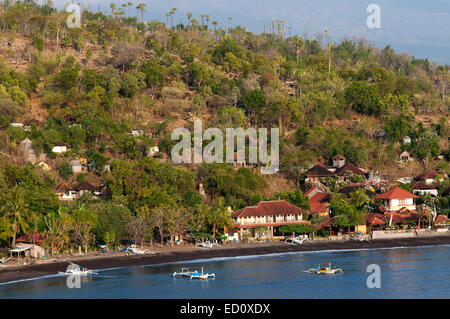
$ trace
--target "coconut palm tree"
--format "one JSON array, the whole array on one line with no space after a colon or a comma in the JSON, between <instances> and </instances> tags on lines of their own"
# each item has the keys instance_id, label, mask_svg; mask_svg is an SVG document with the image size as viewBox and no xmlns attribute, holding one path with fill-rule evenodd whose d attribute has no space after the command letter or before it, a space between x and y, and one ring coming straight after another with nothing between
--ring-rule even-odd
<instances>
[{"instance_id":1,"label":"coconut palm tree","mask_svg":"<svg viewBox=\"0 0 450 319\"><path fill-rule=\"evenodd\" d=\"M225 205L225 201L223 197L220 197L217 201L216 205L211 208L208 214L208 222L211 224L213 233L213 239L215 239L216 233L221 227L225 229L233 225L233 221L230 214L227 209Z\"/></svg>"},{"instance_id":2,"label":"coconut palm tree","mask_svg":"<svg viewBox=\"0 0 450 319\"><path fill-rule=\"evenodd\" d=\"M144 14L146 10L145 7L146 9L146 4L144 3L139 3L141 4L137 5L136 9L140 11L141 15L141 22L145 21L144 20Z\"/></svg>"},{"instance_id":3,"label":"coconut palm tree","mask_svg":"<svg viewBox=\"0 0 450 319\"><path fill-rule=\"evenodd\" d=\"M213 29L214 27L214 33L216 30L216 26L217 28L218 22L216 21L212 21Z\"/></svg>"},{"instance_id":4,"label":"coconut palm tree","mask_svg":"<svg viewBox=\"0 0 450 319\"><path fill-rule=\"evenodd\" d=\"M25 200L25 193L23 188L17 185L8 195L5 203L1 210L5 217L9 219L12 225L13 236L12 243L13 248L16 243L17 234L21 231L25 232L28 226L27 222L28 206Z\"/></svg>"},{"instance_id":5,"label":"coconut palm tree","mask_svg":"<svg viewBox=\"0 0 450 319\"><path fill-rule=\"evenodd\" d=\"M110 7L112 11L112 15L114 15L115 10L116 6L116 4L112 3L111 2Z\"/></svg>"}]
</instances>

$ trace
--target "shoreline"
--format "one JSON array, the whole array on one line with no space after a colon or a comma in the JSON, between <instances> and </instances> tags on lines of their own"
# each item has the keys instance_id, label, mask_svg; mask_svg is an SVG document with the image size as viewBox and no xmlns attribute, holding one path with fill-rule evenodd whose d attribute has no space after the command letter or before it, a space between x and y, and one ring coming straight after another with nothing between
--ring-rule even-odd
<instances>
[{"instance_id":1,"label":"shoreline","mask_svg":"<svg viewBox=\"0 0 450 319\"><path fill-rule=\"evenodd\" d=\"M56 274L60 271L65 271L68 261L78 263L83 267L97 270L124 267L164 264L174 262L190 261L200 259L207 259L223 257L234 257L283 253L304 252L334 250L359 249L387 248L427 246L450 244L450 235L445 235L424 237L395 239L380 239L361 242L345 240L319 240L307 242L301 245L289 245L277 242L265 243L231 244L209 249L188 247L180 247L173 249L162 250L156 254L134 255L113 254L106 256L81 256L66 258L53 262L49 262L31 265L6 266L0 268L0 284Z\"/></svg>"}]
</instances>

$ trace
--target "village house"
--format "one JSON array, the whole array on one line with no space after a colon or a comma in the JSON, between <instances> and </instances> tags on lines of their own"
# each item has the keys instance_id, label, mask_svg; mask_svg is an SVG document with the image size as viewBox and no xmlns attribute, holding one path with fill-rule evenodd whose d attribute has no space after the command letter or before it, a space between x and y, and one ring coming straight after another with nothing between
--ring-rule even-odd
<instances>
[{"instance_id":1,"label":"village house","mask_svg":"<svg viewBox=\"0 0 450 319\"><path fill-rule=\"evenodd\" d=\"M32 235L26 234L17 238L16 241L16 247L10 251L11 253L15 252L19 254L22 252L24 253L25 257L29 257L39 259L46 254L45 249L41 246L46 237L38 232Z\"/></svg>"},{"instance_id":2,"label":"village house","mask_svg":"<svg viewBox=\"0 0 450 319\"><path fill-rule=\"evenodd\" d=\"M396 185L395 187L382 194L376 196L375 199L381 199L383 206L385 206L388 211L397 211L405 208L412 211L416 211L416 205L414 201L415 198L418 198L418 196L411 193Z\"/></svg>"},{"instance_id":3,"label":"village house","mask_svg":"<svg viewBox=\"0 0 450 319\"><path fill-rule=\"evenodd\" d=\"M79 198L86 194L90 194L95 196L99 196L103 194L101 186L95 186L91 183L87 181L84 181L79 183L74 186L74 190L76 191L78 196L77 197Z\"/></svg>"},{"instance_id":4,"label":"village house","mask_svg":"<svg viewBox=\"0 0 450 319\"><path fill-rule=\"evenodd\" d=\"M337 179L346 181L348 180L351 181L352 177L355 175L361 176L361 177L365 178L366 172L353 164L349 162L346 163L346 164L336 170L335 175L339 178Z\"/></svg>"},{"instance_id":5,"label":"village house","mask_svg":"<svg viewBox=\"0 0 450 319\"><path fill-rule=\"evenodd\" d=\"M428 185L436 183L437 182L442 179L439 173L431 169L415 177L414 179L417 181L426 182L424 183Z\"/></svg>"},{"instance_id":6,"label":"village house","mask_svg":"<svg viewBox=\"0 0 450 319\"><path fill-rule=\"evenodd\" d=\"M400 150L396 152L398 154L398 158L397 160L401 163L407 163L411 160L412 160L410 156L409 152L408 152L404 150Z\"/></svg>"},{"instance_id":7,"label":"village house","mask_svg":"<svg viewBox=\"0 0 450 319\"><path fill-rule=\"evenodd\" d=\"M340 168L344 166L346 162L346 158L343 156L339 154L338 154L332 157L332 164L336 169Z\"/></svg>"},{"instance_id":8,"label":"village house","mask_svg":"<svg viewBox=\"0 0 450 319\"><path fill-rule=\"evenodd\" d=\"M57 143L54 144L56 145L52 148L52 152L57 154L61 154L67 152L68 148L63 143L59 142Z\"/></svg>"},{"instance_id":9,"label":"village house","mask_svg":"<svg viewBox=\"0 0 450 319\"><path fill-rule=\"evenodd\" d=\"M58 185L55 192L58 196L60 201L72 201L76 199L77 199L77 192L70 184L66 183L60 183L62 184Z\"/></svg>"},{"instance_id":10,"label":"village house","mask_svg":"<svg viewBox=\"0 0 450 319\"><path fill-rule=\"evenodd\" d=\"M73 160L69 162L69 164L71 167L74 173L78 173L82 172L83 168L83 167L80 161L78 160Z\"/></svg>"},{"instance_id":11,"label":"village house","mask_svg":"<svg viewBox=\"0 0 450 319\"><path fill-rule=\"evenodd\" d=\"M431 185L424 182L419 181L412 185L411 188L412 189L414 194L423 195L429 195L435 197L439 196L438 195L438 190L437 188L438 184L431 184Z\"/></svg>"},{"instance_id":12,"label":"village house","mask_svg":"<svg viewBox=\"0 0 450 319\"><path fill-rule=\"evenodd\" d=\"M241 240L246 233L251 237L255 237L256 235L255 229L258 227L268 227L270 237L277 235L277 231L280 226L295 224L309 225L310 223L303 219L303 215L309 213L304 210L283 200L276 201L261 201L255 206L248 206L235 212L231 216L234 221L234 227L239 230Z\"/></svg>"},{"instance_id":13,"label":"village house","mask_svg":"<svg viewBox=\"0 0 450 319\"><path fill-rule=\"evenodd\" d=\"M330 213L330 209L329 209L328 205L331 200L332 195L317 186L314 186L304 193L304 196L307 196L310 206L309 212L312 214L317 214L318 217L329 217Z\"/></svg>"},{"instance_id":14,"label":"village house","mask_svg":"<svg viewBox=\"0 0 450 319\"><path fill-rule=\"evenodd\" d=\"M147 147L145 151L145 155L148 157L152 157L158 153L160 152L159 145L160 140L158 139L153 139L155 145Z\"/></svg>"},{"instance_id":15,"label":"village house","mask_svg":"<svg viewBox=\"0 0 450 319\"><path fill-rule=\"evenodd\" d=\"M316 183L325 181L327 178L337 176L332 172L328 170L324 167L320 165L317 165L313 167L306 173L306 180L304 180L308 183Z\"/></svg>"}]
</instances>

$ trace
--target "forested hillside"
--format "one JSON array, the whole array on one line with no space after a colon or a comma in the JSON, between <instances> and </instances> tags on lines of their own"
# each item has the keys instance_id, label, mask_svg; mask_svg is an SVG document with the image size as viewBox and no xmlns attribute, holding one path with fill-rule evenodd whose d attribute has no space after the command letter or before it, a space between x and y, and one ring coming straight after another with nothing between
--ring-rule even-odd
<instances>
[{"instance_id":1,"label":"forested hillside","mask_svg":"<svg viewBox=\"0 0 450 319\"><path fill-rule=\"evenodd\" d=\"M208 15L198 17L173 9L167 16L167 21L143 22L143 13L152 9L135 3L136 17L126 17L121 7L112 6L109 14L83 11L81 28L67 28L68 13L58 11L49 5L39 6L30 1L0 6L0 217L1 240L8 243L19 234L38 230L46 233L51 246L72 234L75 241L87 245L94 237L109 242L126 238L143 239L158 234L171 237L189 228L193 233L204 234L229 224L226 207L238 209L263 199L285 198L307 209L308 204L296 190L305 191L304 173L316 163L329 164L330 157L340 154L357 166L397 178L417 175L426 169L433 168L443 175L449 173L448 67L394 52L391 47L377 48L362 39L354 39L336 43L330 41L331 30L315 35L287 36L280 21L264 34L254 34L242 27L224 28ZM261 176L258 169L237 168L227 164L176 165L170 161L172 129L184 126L192 131L194 119L202 119L204 127L280 128L280 172L275 176ZM57 188L87 182L102 189L102 196L85 195L77 202L62 203L54 192ZM398 151L408 151L413 160L405 164L399 163ZM27 139L31 140L33 160L29 160L22 142ZM74 159L85 163L81 172L75 172L71 163ZM55 153L55 146L66 146L67 152ZM199 195L199 184L204 184L205 196ZM175 25L180 15L188 23ZM404 136L411 137L411 143L404 143ZM150 152L157 145L160 152Z\"/></svg>"}]
</instances>

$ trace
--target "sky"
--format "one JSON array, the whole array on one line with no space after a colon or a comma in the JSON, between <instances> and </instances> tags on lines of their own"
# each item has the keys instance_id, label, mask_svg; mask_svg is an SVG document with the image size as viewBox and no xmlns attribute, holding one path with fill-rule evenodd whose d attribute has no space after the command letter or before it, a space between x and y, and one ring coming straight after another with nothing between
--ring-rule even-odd
<instances>
[{"instance_id":1,"label":"sky","mask_svg":"<svg viewBox=\"0 0 450 319\"><path fill-rule=\"evenodd\" d=\"M109 4L113 1L118 8L123 3L134 2L132 9L125 12L129 15L137 15L135 6L140 3L146 3L145 20L149 21L154 19L166 21L165 14L173 8L178 8L173 22L187 22L187 12L191 12L201 22L200 14L209 14L212 19L222 23L225 28L229 25L228 17L232 17L231 26L244 25L251 31L258 33L263 31L265 20L270 26L272 19L285 21L286 29L291 26L291 35L296 34L313 38L319 33L323 35L324 30L328 30L334 42L339 42L345 39L355 39L363 37L380 48L390 45L398 53L406 53L417 58L427 58L432 61L444 64L450 64L450 0L290 0L139 0L78 0L73 1L65 0L53 0L58 8L63 7L65 3L79 3L93 11L102 10L110 15L111 11ZM368 28L366 20L373 13L365 11L370 4L377 4L380 9L380 28Z\"/></svg>"}]
</instances>

